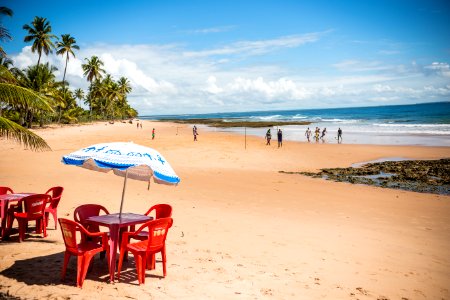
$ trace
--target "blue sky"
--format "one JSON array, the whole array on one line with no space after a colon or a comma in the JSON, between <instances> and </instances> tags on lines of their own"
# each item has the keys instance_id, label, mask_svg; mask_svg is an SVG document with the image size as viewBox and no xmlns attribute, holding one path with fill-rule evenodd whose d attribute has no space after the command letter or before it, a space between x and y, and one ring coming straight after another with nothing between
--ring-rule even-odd
<instances>
[{"instance_id":1,"label":"blue sky","mask_svg":"<svg viewBox=\"0 0 450 300\"><path fill-rule=\"evenodd\" d=\"M26 33L21 26L30 24L35 16L47 17L56 36L70 32L81 48L69 62L67 78L73 88L87 89L88 83L82 75L81 66L85 58L96 55L105 63L104 68L117 79L124 75L132 82L133 90L128 101L142 114L168 114L315 108L401 104L441 101L450 101L450 1L402 1L398 0L358 1L186 1L28 1L2 1L3 5L13 9L14 17L1 19L15 40L1 44L18 67L24 68L37 62L37 56L23 40ZM51 54L46 60L59 68L57 76L62 78L64 59Z\"/></svg>"}]
</instances>

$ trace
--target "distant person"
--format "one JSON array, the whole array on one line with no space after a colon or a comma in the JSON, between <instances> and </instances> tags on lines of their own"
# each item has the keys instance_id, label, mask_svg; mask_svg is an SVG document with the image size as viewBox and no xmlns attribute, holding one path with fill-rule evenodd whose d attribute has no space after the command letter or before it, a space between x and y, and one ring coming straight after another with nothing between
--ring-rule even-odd
<instances>
[{"instance_id":1,"label":"distant person","mask_svg":"<svg viewBox=\"0 0 450 300\"><path fill-rule=\"evenodd\" d=\"M322 131L320 139L322 139L323 143L324 142L324 138L326 133L326 129L325 127Z\"/></svg>"},{"instance_id":2,"label":"distant person","mask_svg":"<svg viewBox=\"0 0 450 300\"><path fill-rule=\"evenodd\" d=\"M278 143L278 148L282 147L282 133L281 129L278 129L277 135Z\"/></svg>"},{"instance_id":3,"label":"distant person","mask_svg":"<svg viewBox=\"0 0 450 300\"><path fill-rule=\"evenodd\" d=\"M155 128L153 128L152 133L152 140L154 140L155 136Z\"/></svg>"},{"instance_id":4,"label":"distant person","mask_svg":"<svg viewBox=\"0 0 450 300\"><path fill-rule=\"evenodd\" d=\"M139 125L142 130L142 126L143 128L142 121Z\"/></svg>"},{"instance_id":5,"label":"distant person","mask_svg":"<svg viewBox=\"0 0 450 300\"><path fill-rule=\"evenodd\" d=\"M197 137L198 133L197 128L194 124L193 131L194 142L195 141L197 141Z\"/></svg>"},{"instance_id":6,"label":"distant person","mask_svg":"<svg viewBox=\"0 0 450 300\"><path fill-rule=\"evenodd\" d=\"M337 137L338 143L341 143L342 141L342 130L340 127L338 130Z\"/></svg>"},{"instance_id":7,"label":"distant person","mask_svg":"<svg viewBox=\"0 0 450 300\"><path fill-rule=\"evenodd\" d=\"M309 127L308 127L306 131L305 130L305 134L307 138L308 142L310 142L311 131Z\"/></svg>"},{"instance_id":8,"label":"distant person","mask_svg":"<svg viewBox=\"0 0 450 300\"><path fill-rule=\"evenodd\" d=\"M137 129L139 129L139 122L137 122Z\"/></svg>"},{"instance_id":9,"label":"distant person","mask_svg":"<svg viewBox=\"0 0 450 300\"><path fill-rule=\"evenodd\" d=\"M265 136L266 140L266 145L270 145L271 136L271 132L269 128L268 131L267 131Z\"/></svg>"},{"instance_id":10,"label":"distant person","mask_svg":"<svg viewBox=\"0 0 450 300\"><path fill-rule=\"evenodd\" d=\"M319 127L316 127L315 132L315 139L317 143L319 141L320 129Z\"/></svg>"}]
</instances>

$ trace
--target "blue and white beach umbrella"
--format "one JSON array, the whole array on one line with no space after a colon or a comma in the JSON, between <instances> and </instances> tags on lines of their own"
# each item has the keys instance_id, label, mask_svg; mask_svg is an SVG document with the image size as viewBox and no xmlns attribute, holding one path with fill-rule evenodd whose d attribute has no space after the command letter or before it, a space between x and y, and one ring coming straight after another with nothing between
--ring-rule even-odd
<instances>
[{"instance_id":1,"label":"blue and white beach umbrella","mask_svg":"<svg viewBox=\"0 0 450 300\"><path fill-rule=\"evenodd\" d=\"M123 203L127 178L149 182L152 176L155 182L172 185L176 185L180 182L180 178L176 174L170 165L162 155L154 149L129 142L115 142L109 143L95 144L69 154L62 157L62 163L69 165L73 165L92 170L103 172L107 172L113 170L114 174L124 177L124 184L120 212L121 214Z\"/></svg>"}]
</instances>

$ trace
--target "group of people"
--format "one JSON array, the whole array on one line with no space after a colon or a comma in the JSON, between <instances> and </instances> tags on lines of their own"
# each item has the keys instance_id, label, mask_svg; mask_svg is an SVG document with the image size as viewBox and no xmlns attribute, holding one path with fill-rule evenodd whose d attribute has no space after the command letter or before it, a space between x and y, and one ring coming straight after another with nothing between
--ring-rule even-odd
<instances>
[{"instance_id":1,"label":"group of people","mask_svg":"<svg viewBox=\"0 0 450 300\"><path fill-rule=\"evenodd\" d=\"M317 143L320 139L323 142L325 142L325 136L327 132L327 129L325 128L321 131L319 127L316 127L314 133L314 137L312 136L312 132L309 127L308 127L305 133L306 139L307 137L308 142L310 142L311 138L314 138ZM278 148L282 147L283 134L280 128L277 132ZM270 145L270 142L272 137L271 133L271 129L268 129L265 136L266 141L266 145ZM337 132L337 138L338 143L342 143L342 130L340 127Z\"/></svg>"},{"instance_id":2,"label":"group of people","mask_svg":"<svg viewBox=\"0 0 450 300\"><path fill-rule=\"evenodd\" d=\"M281 129L278 129L277 133L278 147L278 148L282 147L282 145L283 135ZM271 137L271 131L269 128L265 136L266 141L266 145L270 145Z\"/></svg>"},{"instance_id":3,"label":"group of people","mask_svg":"<svg viewBox=\"0 0 450 300\"><path fill-rule=\"evenodd\" d=\"M316 127L314 133L314 138L317 143L320 140L325 141L324 138L326 134L327 131L325 127L322 131L321 131L319 127ZM310 128L308 127L305 133L307 139L309 143L312 137L313 137Z\"/></svg>"},{"instance_id":4,"label":"group of people","mask_svg":"<svg viewBox=\"0 0 450 300\"><path fill-rule=\"evenodd\" d=\"M308 127L305 133L307 139L309 143L312 137L313 138L315 139L316 142L319 142L319 140L322 140L322 142L326 142L324 138L327 132L327 129L325 128L321 131L319 127L316 127L314 133L314 137L312 135L312 133L309 127ZM337 134L337 139L338 143L341 143L342 141L342 130L343 129L339 128Z\"/></svg>"}]
</instances>

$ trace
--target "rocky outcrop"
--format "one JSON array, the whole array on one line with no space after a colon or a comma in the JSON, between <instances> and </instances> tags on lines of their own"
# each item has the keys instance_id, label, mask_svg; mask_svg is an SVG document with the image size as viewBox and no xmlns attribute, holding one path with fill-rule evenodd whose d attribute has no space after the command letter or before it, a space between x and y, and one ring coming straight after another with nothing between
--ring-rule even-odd
<instances>
[{"instance_id":1,"label":"rocky outcrop","mask_svg":"<svg viewBox=\"0 0 450 300\"><path fill-rule=\"evenodd\" d=\"M282 173L293 173L342 182L347 182L355 184L366 184L389 188L393 188L419 192L450 195L450 158L437 160L417 160L389 161L374 163L369 163L357 168L352 167L346 168L333 168L321 169L319 173L305 172L289 172L279 171Z\"/></svg>"}]
</instances>

